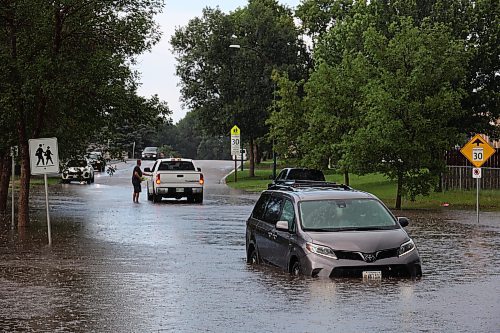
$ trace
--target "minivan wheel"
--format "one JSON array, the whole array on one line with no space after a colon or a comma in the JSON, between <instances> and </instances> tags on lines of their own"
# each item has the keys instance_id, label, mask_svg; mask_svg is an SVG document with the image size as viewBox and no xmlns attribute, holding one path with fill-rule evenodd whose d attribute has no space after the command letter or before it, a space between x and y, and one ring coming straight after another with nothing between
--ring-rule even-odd
<instances>
[{"instance_id":1,"label":"minivan wheel","mask_svg":"<svg viewBox=\"0 0 500 333\"><path fill-rule=\"evenodd\" d=\"M259 256L257 250L254 248L253 247L250 253L247 258L247 263L252 265L259 264L260 262Z\"/></svg>"},{"instance_id":2,"label":"minivan wheel","mask_svg":"<svg viewBox=\"0 0 500 333\"><path fill-rule=\"evenodd\" d=\"M292 276L299 276L301 273L301 265L299 260L295 260L297 261L294 261L290 272Z\"/></svg>"}]
</instances>

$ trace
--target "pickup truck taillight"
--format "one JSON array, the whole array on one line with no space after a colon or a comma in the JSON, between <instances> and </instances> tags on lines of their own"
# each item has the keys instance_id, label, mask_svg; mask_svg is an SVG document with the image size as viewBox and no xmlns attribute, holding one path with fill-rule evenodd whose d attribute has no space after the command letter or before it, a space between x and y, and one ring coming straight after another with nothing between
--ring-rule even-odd
<instances>
[{"instance_id":1,"label":"pickup truck taillight","mask_svg":"<svg viewBox=\"0 0 500 333\"><path fill-rule=\"evenodd\" d=\"M200 174L200 180L199 181L200 185L203 185L204 183L204 178L203 174Z\"/></svg>"},{"instance_id":2,"label":"pickup truck taillight","mask_svg":"<svg viewBox=\"0 0 500 333\"><path fill-rule=\"evenodd\" d=\"M157 174L156 181L155 180L156 184L160 184L161 182L160 178L160 174Z\"/></svg>"}]
</instances>

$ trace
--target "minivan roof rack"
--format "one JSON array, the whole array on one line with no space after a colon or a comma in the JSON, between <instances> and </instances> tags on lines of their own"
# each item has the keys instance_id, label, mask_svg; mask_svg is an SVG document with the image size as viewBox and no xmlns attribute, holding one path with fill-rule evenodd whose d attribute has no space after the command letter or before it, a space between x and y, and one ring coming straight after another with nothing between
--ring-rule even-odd
<instances>
[{"instance_id":1,"label":"minivan roof rack","mask_svg":"<svg viewBox=\"0 0 500 333\"><path fill-rule=\"evenodd\" d=\"M276 183L268 184L268 190L282 190L295 191L309 188L333 189L349 190L353 190L352 188L344 184L340 184L333 182L322 181L300 180L289 180L285 181L281 181Z\"/></svg>"}]
</instances>

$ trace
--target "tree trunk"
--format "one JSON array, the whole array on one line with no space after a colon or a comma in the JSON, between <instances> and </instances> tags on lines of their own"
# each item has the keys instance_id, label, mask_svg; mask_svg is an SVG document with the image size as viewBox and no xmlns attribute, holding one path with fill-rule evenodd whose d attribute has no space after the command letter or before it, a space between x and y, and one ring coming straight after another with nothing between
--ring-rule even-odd
<instances>
[{"instance_id":1,"label":"tree trunk","mask_svg":"<svg viewBox=\"0 0 500 333\"><path fill-rule=\"evenodd\" d=\"M349 172L346 168L344 171L344 184L348 186L349 186L349 181L350 183L349 176Z\"/></svg>"},{"instance_id":2,"label":"tree trunk","mask_svg":"<svg viewBox=\"0 0 500 333\"><path fill-rule=\"evenodd\" d=\"M20 184L19 190L18 209L18 226L22 227L26 226L29 222L29 199L30 177L31 176L30 171L29 148L27 140L23 138L23 140L20 140L20 163L21 167Z\"/></svg>"},{"instance_id":3,"label":"tree trunk","mask_svg":"<svg viewBox=\"0 0 500 333\"><path fill-rule=\"evenodd\" d=\"M255 156L256 156L255 160L257 165L259 165L260 164L262 159L262 155L260 149L260 147L256 142L255 147Z\"/></svg>"},{"instance_id":4,"label":"tree trunk","mask_svg":"<svg viewBox=\"0 0 500 333\"><path fill-rule=\"evenodd\" d=\"M254 143L254 139L252 138L250 138L249 147L249 177L255 177L255 160Z\"/></svg>"},{"instance_id":5,"label":"tree trunk","mask_svg":"<svg viewBox=\"0 0 500 333\"><path fill-rule=\"evenodd\" d=\"M395 209L401 210L402 198L402 191L403 179L403 175L400 171L398 174L397 187L397 192Z\"/></svg>"},{"instance_id":6,"label":"tree trunk","mask_svg":"<svg viewBox=\"0 0 500 333\"><path fill-rule=\"evenodd\" d=\"M3 151L0 155L0 213L5 213L7 209L7 204L9 185L11 171L11 158L8 151Z\"/></svg>"}]
</instances>

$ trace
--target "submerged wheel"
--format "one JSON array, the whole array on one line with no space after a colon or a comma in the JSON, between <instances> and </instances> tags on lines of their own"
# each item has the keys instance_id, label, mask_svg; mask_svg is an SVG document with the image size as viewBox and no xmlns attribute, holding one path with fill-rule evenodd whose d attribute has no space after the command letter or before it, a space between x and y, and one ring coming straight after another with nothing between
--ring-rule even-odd
<instances>
[{"instance_id":1,"label":"submerged wheel","mask_svg":"<svg viewBox=\"0 0 500 333\"><path fill-rule=\"evenodd\" d=\"M298 259L294 261L290 271L290 274L294 276L298 276L302 274L301 269L302 271L300 261Z\"/></svg>"},{"instance_id":2,"label":"submerged wheel","mask_svg":"<svg viewBox=\"0 0 500 333\"><path fill-rule=\"evenodd\" d=\"M247 263L252 265L259 264L260 262L260 260L258 252L255 248L252 248L252 249L249 253L247 257Z\"/></svg>"}]
</instances>

